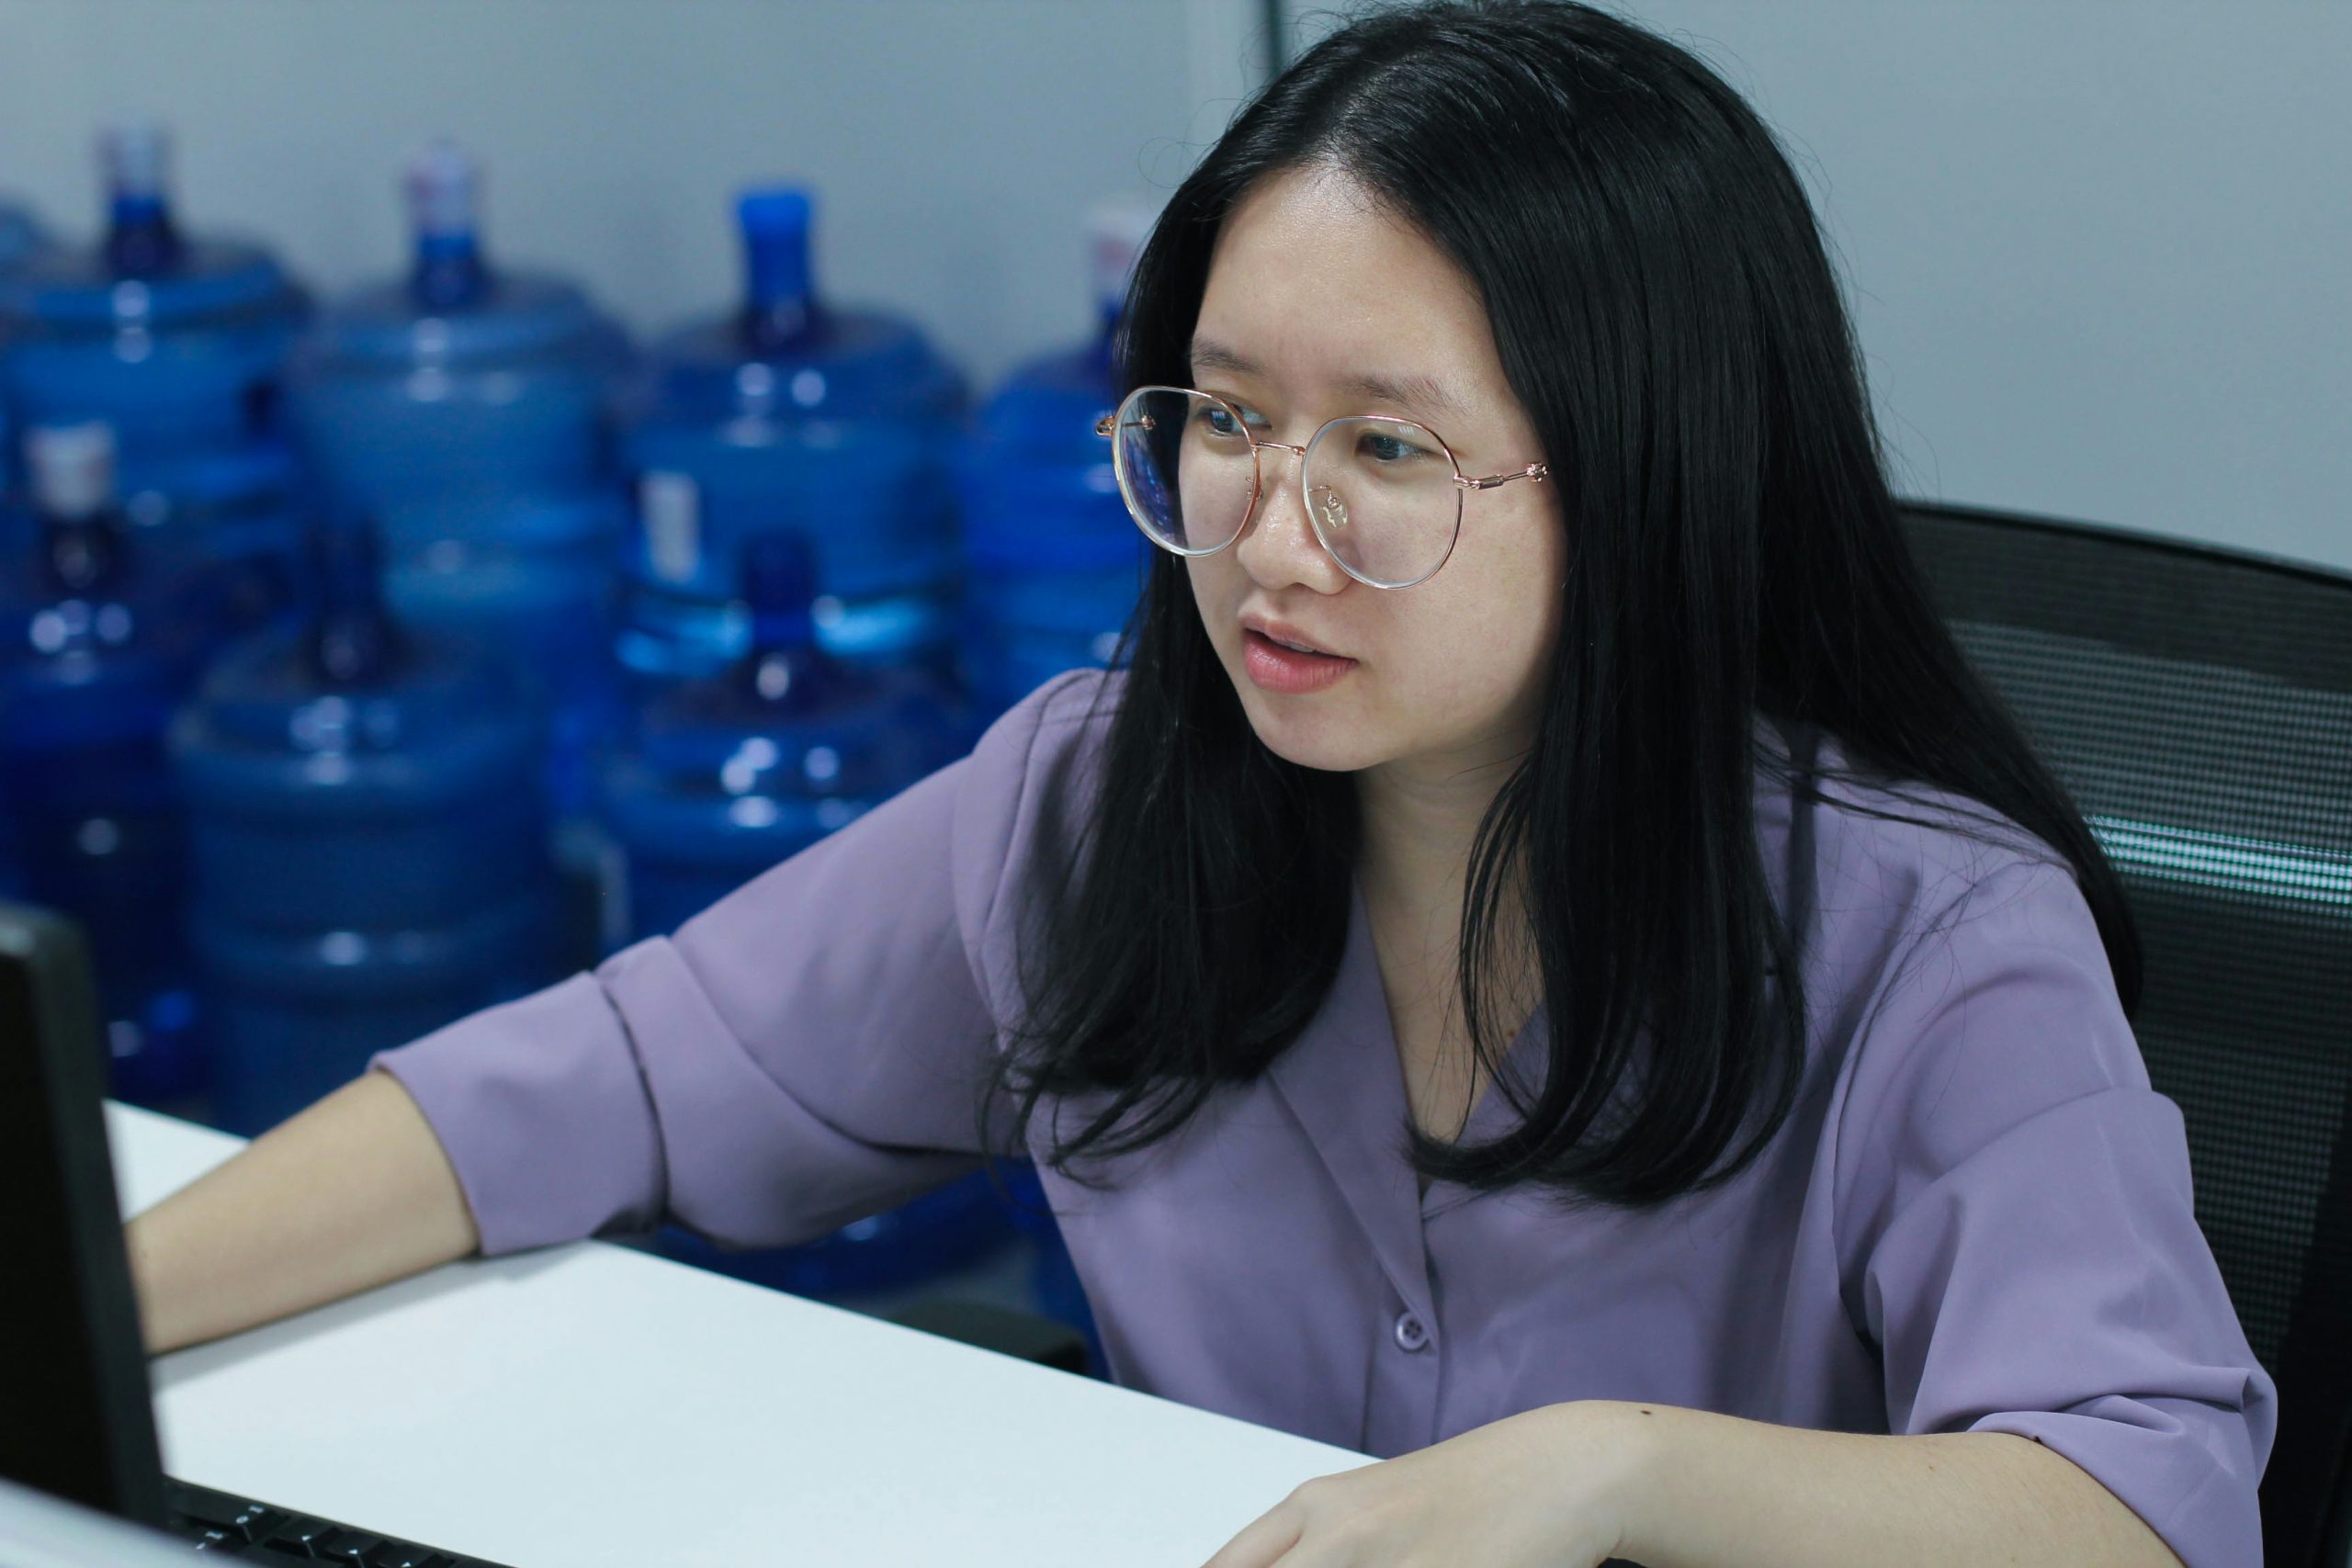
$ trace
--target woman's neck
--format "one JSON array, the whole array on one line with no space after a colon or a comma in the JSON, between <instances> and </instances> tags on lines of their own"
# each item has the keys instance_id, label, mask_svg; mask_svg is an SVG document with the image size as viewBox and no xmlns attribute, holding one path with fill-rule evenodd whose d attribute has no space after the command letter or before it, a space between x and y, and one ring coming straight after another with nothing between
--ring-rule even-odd
<instances>
[{"instance_id":1,"label":"woman's neck","mask_svg":"<svg viewBox=\"0 0 2352 1568\"><path fill-rule=\"evenodd\" d=\"M1454 990L1453 959L1457 952L1466 881L1480 825L1521 757L1498 754L1487 758L1408 759L1364 771L1357 776L1361 832L1357 882L1376 930L1386 936L1385 957L1405 957L1449 995ZM1517 925L1518 901L1506 899L1498 953L1519 949L1526 933Z\"/></svg>"},{"instance_id":2,"label":"woman's neck","mask_svg":"<svg viewBox=\"0 0 2352 1568\"><path fill-rule=\"evenodd\" d=\"M1479 827L1510 771L1510 762L1461 766L1400 761L1363 771L1357 782L1361 830L1358 878L1366 897L1402 908L1434 910L1442 906L1458 913L1467 867Z\"/></svg>"},{"instance_id":3,"label":"woman's neck","mask_svg":"<svg viewBox=\"0 0 2352 1568\"><path fill-rule=\"evenodd\" d=\"M1466 875L1480 824L1517 759L1485 765L1387 766L1358 775L1362 850L1356 871L1414 1120L1424 1131L1444 1139L1458 1136L1483 1088L1485 1073L1473 1055L1462 1009L1459 956ZM1505 924L1490 954L1509 972L1487 976L1500 987L1484 998L1498 1013L1487 1021L1510 1038L1536 1002L1539 987L1516 899L1506 898L1499 914Z\"/></svg>"}]
</instances>

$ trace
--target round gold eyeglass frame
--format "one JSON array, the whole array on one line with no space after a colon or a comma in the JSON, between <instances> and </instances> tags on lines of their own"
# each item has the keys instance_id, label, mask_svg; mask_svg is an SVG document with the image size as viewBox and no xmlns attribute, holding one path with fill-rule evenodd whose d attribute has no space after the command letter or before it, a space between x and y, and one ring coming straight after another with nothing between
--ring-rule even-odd
<instances>
[{"instance_id":1,"label":"round gold eyeglass frame","mask_svg":"<svg viewBox=\"0 0 2352 1568\"><path fill-rule=\"evenodd\" d=\"M1113 441L1114 468L1123 500L1137 526L1154 545L1174 555L1190 558L1213 555L1230 547L1245 533L1263 494L1265 451L1289 453L1299 459L1299 502L1323 550L1351 579L1376 589L1405 588L1425 581L1444 565L1459 539L1464 493L1495 489L1521 479L1542 484L1550 477L1547 464L1531 463L1519 469L1481 478L1466 477L1453 448L1435 432L1413 420L1380 415L1342 416L1325 422L1303 446L1260 438L1234 405L1220 396L1188 388L1157 385L1134 388L1122 401L1118 410L1095 421L1095 434ZM1388 424L1424 435L1442 452L1453 470L1455 514L1445 548L1437 562L1416 577L1394 581L1374 578L1350 565L1334 547L1306 486L1306 461L1322 439L1339 425ZM1225 410L1251 446L1253 471L1251 496L1232 536L1216 545L1194 548L1172 544L1151 525L1135 500L1135 489L1127 470L1126 444L1115 438L1121 427L1131 424L1152 429L1153 420L1136 407L1138 399L1154 392L1198 397Z\"/></svg>"}]
</instances>

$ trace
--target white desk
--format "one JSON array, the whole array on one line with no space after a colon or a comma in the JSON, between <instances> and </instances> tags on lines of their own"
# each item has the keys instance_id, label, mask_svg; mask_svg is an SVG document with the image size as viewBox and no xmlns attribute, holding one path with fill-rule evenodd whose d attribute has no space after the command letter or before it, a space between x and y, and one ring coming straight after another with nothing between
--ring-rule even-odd
<instances>
[{"instance_id":1,"label":"white desk","mask_svg":"<svg viewBox=\"0 0 2352 1568\"><path fill-rule=\"evenodd\" d=\"M226 1341L175 1353L154 1363L156 1401L166 1466L175 1476L523 1567L733 1563L1195 1566L1301 1479L1369 1462L1363 1456L968 1348L608 1245L586 1243L496 1261L467 1261ZM239 1140L143 1111L109 1106L109 1129L125 1213L142 1208L233 1153Z\"/></svg>"}]
</instances>

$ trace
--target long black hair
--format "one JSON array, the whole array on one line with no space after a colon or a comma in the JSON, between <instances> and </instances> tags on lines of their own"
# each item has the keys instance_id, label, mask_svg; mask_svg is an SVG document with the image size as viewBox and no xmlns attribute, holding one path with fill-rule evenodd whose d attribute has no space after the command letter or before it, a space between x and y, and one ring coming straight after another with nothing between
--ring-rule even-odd
<instances>
[{"instance_id":1,"label":"long black hair","mask_svg":"<svg viewBox=\"0 0 2352 1568\"><path fill-rule=\"evenodd\" d=\"M1491 990L1503 942L1531 942L1551 1032L1539 1089L1500 1079L1517 1122L1493 1141L1449 1143L1412 1131L1409 1156L1423 1174L1482 1189L1534 1181L1569 1200L1645 1205L1730 1179L1786 1120L1803 1064L1806 1019L1791 922L1770 898L1753 821L1760 719L1782 734L1828 732L1871 777L1957 794L2033 835L2073 864L2128 1009L2139 991L2139 950L2119 883L2073 803L1967 663L1935 613L1899 529L1848 319L1806 197L1767 127L1691 54L1620 18L1561 0L1456 0L1378 12L1322 39L1251 102L1171 197L1137 264L1121 348L1125 384L1190 384L1189 346L1220 223L1257 181L1307 166L1340 170L1436 244L1482 294L1504 370L1551 467L1572 558L1537 736L1484 818L1472 854L1460 940L1464 1015L1474 1050L1491 1072L1503 1059ZM1342 960L1359 829L1351 779L1288 763L1259 742L1199 621L1182 561L1161 555L1149 572L1097 780L1048 887L1024 983L1028 1010L996 1067L1024 1132L1042 1103L1084 1106L1047 1156L1062 1171L1144 1148L1181 1128L1222 1086L1259 1077L1318 1010Z\"/></svg>"}]
</instances>

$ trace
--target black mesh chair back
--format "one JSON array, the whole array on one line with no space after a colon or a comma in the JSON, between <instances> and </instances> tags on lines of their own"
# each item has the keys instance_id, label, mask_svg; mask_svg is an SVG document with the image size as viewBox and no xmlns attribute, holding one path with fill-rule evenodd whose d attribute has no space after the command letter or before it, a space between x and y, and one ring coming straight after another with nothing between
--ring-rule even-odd
<instances>
[{"instance_id":1,"label":"black mesh chair back","mask_svg":"<svg viewBox=\"0 0 2352 1568\"><path fill-rule=\"evenodd\" d=\"M2343 1568L2352 1512L2344 1503L2352 1419L2352 576L2114 530L1952 508L1910 506L1905 524L1933 594L1961 644L2070 789L2120 874L2145 947L2145 988L2134 1024L2154 1085L2182 1107L2192 1156L2197 1210L2254 1350L2278 1383L2280 1427L2261 1494L2270 1568Z\"/></svg>"}]
</instances>

